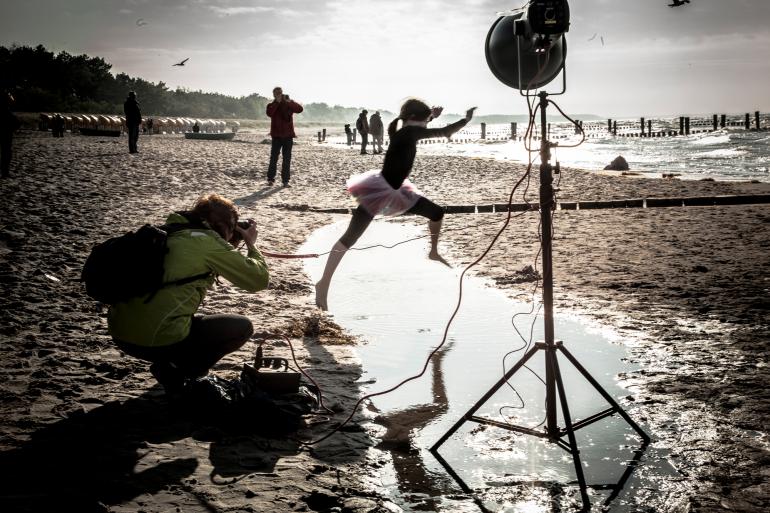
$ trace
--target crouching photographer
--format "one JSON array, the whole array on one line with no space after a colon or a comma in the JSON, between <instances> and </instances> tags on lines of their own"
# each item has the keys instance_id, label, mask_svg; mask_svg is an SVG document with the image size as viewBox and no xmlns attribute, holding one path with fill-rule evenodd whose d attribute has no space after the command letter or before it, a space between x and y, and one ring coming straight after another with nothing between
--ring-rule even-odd
<instances>
[{"instance_id":1,"label":"crouching photographer","mask_svg":"<svg viewBox=\"0 0 770 513\"><path fill-rule=\"evenodd\" d=\"M238 222L238 212L231 201L217 194L200 197L190 212L177 212L170 214L160 232L164 234L167 252L163 258L162 284L158 289L147 294L111 304L108 315L108 330L118 347L129 355L151 362L150 371L168 393L181 391L187 379L205 376L211 367L224 356L240 348L253 335L253 325L246 316L231 314L200 315L196 313L218 275L247 292L256 292L267 287L269 278L268 269L263 257L256 247L257 230L254 220ZM234 245L244 241L248 253L244 256Z\"/></svg>"}]
</instances>

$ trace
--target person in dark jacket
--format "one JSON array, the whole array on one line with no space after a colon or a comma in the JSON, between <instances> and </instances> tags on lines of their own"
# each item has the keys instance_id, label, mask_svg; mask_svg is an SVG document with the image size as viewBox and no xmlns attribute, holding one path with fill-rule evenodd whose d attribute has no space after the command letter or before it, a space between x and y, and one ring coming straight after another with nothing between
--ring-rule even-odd
<instances>
[{"instance_id":1,"label":"person in dark jacket","mask_svg":"<svg viewBox=\"0 0 770 513\"><path fill-rule=\"evenodd\" d=\"M277 162L279 154L283 156L281 172L281 178L284 187L289 187L290 177L291 153L293 144L293 140L296 136L293 123L293 115L303 112L303 106L291 100L288 95L284 94L281 87L274 87L273 92L274 100L266 106L266 115L271 118L270 136L272 140L270 160L267 173L267 180L269 185L274 185L277 169Z\"/></svg>"},{"instance_id":2,"label":"person in dark jacket","mask_svg":"<svg viewBox=\"0 0 770 513\"><path fill-rule=\"evenodd\" d=\"M382 145L384 134L384 126L379 111L377 111L370 117L369 124L369 129L372 137L373 153L378 154L382 153L383 149Z\"/></svg>"},{"instance_id":3,"label":"person in dark jacket","mask_svg":"<svg viewBox=\"0 0 770 513\"><path fill-rule=\"evenodd\" d=\"M361 154L367 154L366 148L368 143L369 125L367 118L368 110L362 110L357 119L356 124L356 128L361 136Z\"/></svg>"},{"instance_id":4,"label":"person in dark jacket","mask_svg":"<svg viewBox=\"0 0 770 513\"><path fill-rule=\"evenodd\" d=\"M138 153L137 145L139 134L139 130L142 120L139 104L136 99L136 94L134 91L130 91L126 100L124 103L124 111L126 119L126 124L128 129L129 151L131 153Z\"/></svg>"},{"instance_id":5,"label":"person in dark jacket","mask_svg":"<svg viewBox=\"0 0 770 513\"><path fill-rule=\"evenodd\" d=\"M20 125L18 120L11 110L14 100L11 94L4 91L0 94L0 176L4 178L10 176L10 167L12 156L12 143L13 133L18 129Z\"/></svg>"},{"instance_id":6,"label":"person in dark jacket","mask_svg":"<svg viewBox=\"0 0 770 513\"><path fill-rule=\"evenodd\" d=\"M347 141L348 146L351 146L353 143L353 133L349 123L344 125L344 130L346 135Z\"/></svg>"}]
</instances>

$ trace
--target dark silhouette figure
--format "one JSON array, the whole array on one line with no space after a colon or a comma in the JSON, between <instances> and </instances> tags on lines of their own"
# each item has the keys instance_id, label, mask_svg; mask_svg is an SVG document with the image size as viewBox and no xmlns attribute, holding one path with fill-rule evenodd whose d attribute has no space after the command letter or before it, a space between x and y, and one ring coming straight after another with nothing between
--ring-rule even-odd
<instances>
[{"instance_id":1,"label":"dark silhouette figure","mask_svg":"<svg viewBox=\"0 0 770 513\"><path fill-rule=\"evenodd\" d=\"M128 135L129 153L138 153L137 145L139 134L139 130L142 120L139 104L136 99L136 94L134 91L130 91L126 100L124 103L124 112L126 119L126 123L128 131Z\"/></svg>"},{"instance_id":2,"label":"dark silhouette figure","mask_svg":"<svg viewBox=\"0 0 770 513\"><path fill-rule=\"evenodd\" d=\"M146 127L147 133L148 135L152 135L153 131L153 119L151 118L149 118L146 123Z\"/></svg>"},{"instance_id":3,"label":"dark silhouette figure","mask_svg":"<svg viewBox=\"0 0 770 513\"><path fill-rule=\"evenodd\" d=\"M687 3L688 5L690 2L690 0L672 0L673 3L672 4L668 4L669 7L676 7L681 6Z\"/></svg>"},{"instance_id":4,"label":"dark silhouette figure","mask_svg":"<svg viewBox=\"0 0 770 513\"><path fill-rule=\"evenodd\" d=\"M352 130L349 123L344 125L344 129L347 139L347 143L350 147L353 143L353 135Z\"/></svg>"},{"instance_id":5,"label":"dark silhouette figure","mask_svg":"<svg viewBox=\"0 0 770 513\"><path fill-rule=\"evenodd\" d=\"M60 114L56 114L52 121L52 133L53 137L59 138L64 136L65 122L64 118Z\"/></svg>"},{"instance_id":6,"label":"dark silhouette figure","mask_svg":"<svg viewBox=\"0 0 770 513\"><path fill-rule=\"evenodd\" d=\"M18 129L20 124L17 117L12 113L11 108L15 98L9 93L3 92L0 96L0 176L4 178L10 176L10 166L12 158L12 140L14 131Z\"/></svg>"},{"instance_id":7,"label":"dark silhouette figure","mask_svg":"<svg viewBox=\"0 0 770 513\"><path fill-rule=\"evenodd\" d=\"M372 136L373 153L378 154L382 153L383 149L382 145L384 134L384 127L379 112L377 111L370 117L369 124L369 129Z\"/></svg>"},{"instance_id":8,"label":"dark silhouette figure","mask_svg":"<svg viewBox=\"0 0 770 513\"><path fill-rule=\"evenodd\" d=\"M277 162L279 154L283 156L281 172L281 178L284 187L289 187L290 177L291 153L293 145L293 140L296 136L293 124L293 115L303 112L303 106L291 100L288 95L282 93L282 87L274 87L273 92L274 100L266 106L266 115L271 118L270 135L272 139L270 159L267 174L268 185L273 185L277 171Z\"/></svg>"},{"instance_id":9,"label":"dark silhouette figure","mask_svg":"<svg viewBox=\"0 0 770 513\"><path fill-rule=\"evenodd\" d=\"M188 58L185 59L179 62L172 65L173 66L185 66L185 63L190 59Z\"/></svg>"},{"instance_id":10,"label":"dark silhouette figure","mask_svg":"<svg viewBox=\"0 0 770 513\"><path fill-rule=\"evenodd\" d=\"M192 130L195 133L199 133L200 131L200 127L196 120L196 123L193 125Z\"/></svg>"},{"instance_id":11,"label":"dark silhouette figure","mask_svg":"<svg viewBox=\"0 0 770 513\"><path fill-rule=\"evenodd\" d=\"M367 154L366 148L368 143L369 125L367 118L368 110L363 110L360 114L356 122L356 128L361 136L361 154Z\"/></svg>"}]
</instances>

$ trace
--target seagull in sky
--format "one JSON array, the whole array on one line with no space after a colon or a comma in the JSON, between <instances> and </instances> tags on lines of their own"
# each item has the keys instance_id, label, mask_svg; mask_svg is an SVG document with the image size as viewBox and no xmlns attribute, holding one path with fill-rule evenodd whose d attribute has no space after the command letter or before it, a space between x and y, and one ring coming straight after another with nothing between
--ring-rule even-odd
<instances>
[{"instance_id":1,"label":"seagull in sky","mask_svg":"<svg viewBox=\"0 0 770 513\"><path fill-rule=\"evenodd\" d=\"M140 18L136 20L136 25L140 27L149 24L142 18Z\"/></svg>"},{"instance_id":2,"label":"seagull in sky","mask_svg":"<svg viewBox=\"0 0 770 513\"><path fill-rule=\"evenodd\" d=\"M594 33L592 37L587 40L588 41L590 42L591 41L595 39L597 35L597 33Z\"/></svg>"},{"instance_id":3,"label":"seagull in sky","mask_svg":"<svg viewBox=\"0 0 770 513\"><path fill-rule=\"evenodd\" d=\"M685 3L689 4L690 2L690 0L672 0L673 2L672 4L668 4L669 7L676 7L684 5Z\"/></svg>"},{"instance_id":4,"label":"seagull in sky","mask_svg":"<svg viewBox=\"0 0 770 513\"><path fill-rule=\"evenodd\" d=\"M185 59L178 63L173 64L173 66L185 66L185 63L190 59L188 58Z\"/></svg>"},{"instance_id":5,"label":"seagull in sky","mask_svg":"<svg viewBox=\"0 0 770 513\"><path fill-rule=\"evenodd\" d=\"M600 40L603 47L605 43L604 42L603 36L600 36Z\"/></svg>"}]
</instances>

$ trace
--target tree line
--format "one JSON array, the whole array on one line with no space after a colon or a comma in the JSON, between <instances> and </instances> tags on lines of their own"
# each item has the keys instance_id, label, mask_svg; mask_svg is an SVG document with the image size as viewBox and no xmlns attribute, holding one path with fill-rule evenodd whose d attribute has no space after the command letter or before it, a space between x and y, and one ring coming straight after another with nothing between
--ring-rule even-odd
<instances>
[{"instance_id":1,"label":"tree line","mask_svg":"<svg viewBox=\"0 0 770 513\"><path fill-rule=\"evenodd\" d=\"M149 115L210 118L266 119L265 108L271 99L255 94L239 97L180 88L172 90L162 81L155 83L123 73L111 74L112 65L100 57L91 57L85 54L73 55L63 51L56 54L39 45L35 47L14 45L8 47L0 46L0 73L3 88L12 92L16 101L14 109L18 111L111 114L119 115L123 113L123 103L129 90L136 91L143 112ZM333 106L324 103L305 103L302 121L348 123L356 118L361 108Z\"/></svg>"}]
</instances>

